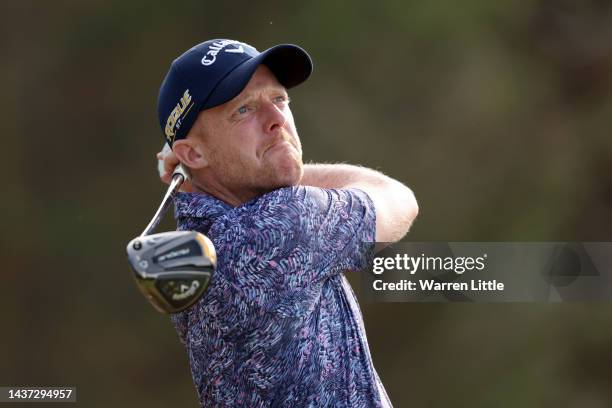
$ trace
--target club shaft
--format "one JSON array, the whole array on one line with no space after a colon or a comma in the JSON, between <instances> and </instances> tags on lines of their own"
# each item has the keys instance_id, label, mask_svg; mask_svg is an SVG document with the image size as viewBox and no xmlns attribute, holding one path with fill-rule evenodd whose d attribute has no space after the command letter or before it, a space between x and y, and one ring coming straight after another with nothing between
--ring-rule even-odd
<instances>
[{"instance_id":1,"label":"club shaft","mask_svg":"<svg viewBox=\"0 0 612 408\"><path fill-rule=\"evenodd\" d=\"M151 234L155 229L164 215L167 211L172 201L172 198L176 192L181 186L185 179L185 175L178 172L175 172L173 176L172 180L166 193L157 211L149 223L140 236L145 236Z\"/></svg>"}]
</instances>

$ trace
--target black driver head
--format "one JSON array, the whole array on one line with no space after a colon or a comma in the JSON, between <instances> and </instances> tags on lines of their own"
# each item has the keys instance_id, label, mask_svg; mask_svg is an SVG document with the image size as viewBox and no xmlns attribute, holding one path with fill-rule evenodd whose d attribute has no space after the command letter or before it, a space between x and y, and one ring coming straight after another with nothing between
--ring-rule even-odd
<instances>
[{"instance_id":1,"label":"black driver head","mask_svg":"<svg viewBox=\"0 0 612 408\"><path fill-rule=\"evenodd\" d=\"M139 288L156 309L164 313L176 313L184 310L196 302L205 293L216 266L216 255L214 247L211 241L201 233L193 231L174 231L136 237L128 244L127 249L129 262L135 274L135 278Z\"/></svg>"}]
</instances>

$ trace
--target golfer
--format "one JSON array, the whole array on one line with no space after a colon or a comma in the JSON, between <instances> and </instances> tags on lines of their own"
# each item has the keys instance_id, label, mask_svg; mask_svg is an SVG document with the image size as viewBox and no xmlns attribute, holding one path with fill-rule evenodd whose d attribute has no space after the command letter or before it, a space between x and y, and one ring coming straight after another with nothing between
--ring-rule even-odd
<instances>
[{"instance_id":1,"label":"golfer","mask_svg":"<svg viewBox=\"0 0 612 408\"><path fill-rule=\"evenodd\" d=\"M363 269L373 255L373 241L394 242L405 236L419 209L411 190L399 182L371 169L343 164L302 164L302 147L289 104L287 90L305 81L313 71L310 56L296 45L278 45L260 53L248 44L219 38L196 45L174 60L161 86L158 103L160 126L173 153L158 153L168 172L161 177L167 183L172 169L179 161L191 171L191 186L175 198L175 213L179 230L196 230L207 235L215 245L219 262L207 293L193 307L171 317L188 353L192 375L202 407L391 407L389 399L373 365L359 306L343 272Z\"/></svg>"}]
</instances>

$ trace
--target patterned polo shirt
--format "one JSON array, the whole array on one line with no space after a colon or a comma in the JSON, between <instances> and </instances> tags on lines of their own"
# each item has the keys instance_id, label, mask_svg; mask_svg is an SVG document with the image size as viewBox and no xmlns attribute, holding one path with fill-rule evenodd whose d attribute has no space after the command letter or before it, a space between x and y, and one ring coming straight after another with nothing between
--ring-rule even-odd
<instances>
[{"instance_id":1,"label":"patterned polo shirt","mask_svg":"<svg viewBox=\"0 0 612 408\"><path fill-rule=\"evenodd\" d=\"M209 195L179 193L175 199L175 214L179 230L196 230L205 234L213 241L217 252L218 265L207 292L193 307L171 317L176 329L187 350L193 378L202 407L386 407L391 405L372 363L360 309L343 271L363 269L372 256L375 237L375 209L367 194L357 189L338 190L296 186L271 191L235 208Z\"/></svg>"}]
</instances>

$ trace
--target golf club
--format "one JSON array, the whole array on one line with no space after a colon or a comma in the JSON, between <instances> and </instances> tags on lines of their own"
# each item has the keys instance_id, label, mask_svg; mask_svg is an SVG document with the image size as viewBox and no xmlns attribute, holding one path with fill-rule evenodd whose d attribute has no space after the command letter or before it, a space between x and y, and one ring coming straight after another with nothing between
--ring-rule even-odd
<instances>
[{"instance_id":1,"label":"golf club","mask_svg":"<svg viewBox=\"0 0 612 408\"><path fill-rule=\"evenodd\" d=\"M179 164L174 171L170 185L157 211L141 235L131 240L127 246L128 259L134 273L137 285L140 290L155 308L162 313L177 313L184 310L196 302L205 293L216 266L216 254L212 242L204 235L195 231L175 231L152 234L169 207L173 197L184 181L188 179L189 175L185 168Z\"/></svg>"}]
</instances>

